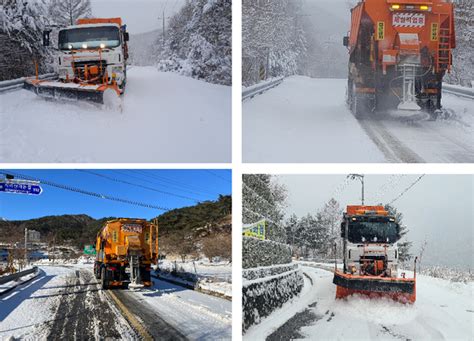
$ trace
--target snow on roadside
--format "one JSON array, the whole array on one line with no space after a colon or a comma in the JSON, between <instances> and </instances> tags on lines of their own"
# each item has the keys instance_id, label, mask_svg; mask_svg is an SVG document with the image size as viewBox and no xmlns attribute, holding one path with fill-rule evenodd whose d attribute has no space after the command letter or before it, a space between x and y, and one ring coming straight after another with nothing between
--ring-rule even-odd
<instances>
[{"instance_id":1,"label":"snow on roadside","mask_svg":"<svg viewBox=\"0 0 474 341\"><path fill-rule=\"evenodd\" d=\"M130 294L138 295L144 304L146 304L168 323L184 334L187 338L195 340L214 340L231 339L232 331L232 302L224 299L208 295L181 287L167 282L154 279L154 284L153 289L134 292Z\"/></svg>"},{"instance_id":2,"label":"snow on roadside","mask_svg":"<svg viewBox=\"0 0 474 341\"><path fill-rule=\"evenodd\" d=\"M366 297L355 295L345 300L335 300L335 286L332 282L332 272L311 268L314 273L318 278L315 287L317 298L316 310L319 315L320 319L310 326L303 327L300 332L309 338L354 339L355 337L369 340L375 340L399 338L416 340L421 339L469 339L473 334L474 309L473 292L474 284L454 283L444 280L421 275L417 275L417 301L412 305L406 305L387 299L370 299ZM334 315L331 319L326 318L326 312ZM407 272L407 276L413 275Z\"/></svg>"},{"instance_id":3,"label":"snow on roadside","mask_svg":"<svg viewBox=\"0 0 474 341\"><path fill-rule=\"evenodd\" d=\"M314 288L316 277L312 273L305 271L311 279L304 276L304 284L302 290L299 295L284 304L281 308L276 310L270 315L262 319L259 324L250 327L243 336L243 340L263 340L277 329L293 316L297 313L305 309L310 304L314 302L316 297Z\"/></svg>"},{"instance_id":4,"label":"snow on roadside","mask_svg":"<svg viewBox=\"0 0 474 341\"><path fill-rule=\"evenodd\" d=\"M0 294L10 289L20 285L27 282L38 275L38 273L33 273L26 275L16 280L11 281L1 284L0 285Z\"/></svg>"},{"instance_id":5,"label":"snow on roadside","mask_svg":"<svg viewBox=\"0 0 474 341\"><path fill-rule=\"evenodd\" d=\"M26 90L19 90L0 95L0 159L4 162L187 162L229 162L231 157L231 87L211 84L171 73L159 72L153 67L135 67L129 70L126 93L123 99L123 112L114 112L86 102L69 102L47 101Z\"/></svg>"},{"instance_id":6,"label":"snow on roadside","mask_svg":"<svg viewBox=\"0 0 474 341\"><path fill-rule=\"evenodd\" d=\"M282 84L248 101L243 104L243 157L245 162L385 162L384 156L364 132L354 117L347 108L345 102L346 79L316 79L300 76L293 76L285 79Z\"/></svg>"},{"instance_id":7,"label":"snow on roadside","mask_svg":"<svg viewBox=\"0 0 474 341\"><path fill-rule=\"evenodd\" d=\"M19 287L10 293L0 298L0 339L8 339L9 337L20 338L27 338L34 334L36 339L45 339L48 333L47 322L51 321L55 313L55 308L59 303L61 297L48 297L59 292L61 286L64 282L64 276L74 270L62 267L49 267L41 270L37 278L28 283Z\"/></svg>"}]
</instances>

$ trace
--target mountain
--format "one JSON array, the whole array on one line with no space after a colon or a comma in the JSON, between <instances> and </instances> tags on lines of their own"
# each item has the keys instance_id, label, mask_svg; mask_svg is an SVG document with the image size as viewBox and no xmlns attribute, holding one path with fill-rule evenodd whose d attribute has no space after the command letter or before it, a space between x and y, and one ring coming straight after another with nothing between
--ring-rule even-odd
<instances>
[{"instance_id":1,"label":"mountain","mask_svg":"<svg viewBox=\"0 0 474 341\"><path fill-rule=\"evenodd\" d=\"M72 215L48 216L27 220L6 221L0 220L0 242L18 242L22 240L25 228L32 229L40 232L42 241L46 242L55 238L57 244L67 244L81 248L88 244L94 244L97 233L107 220L115 219L111 217L96 219L84 214ZM231 196L221 196L215 201L208 201L192 206L169 211L157 217L160 229L160 238L179 233L188 237L202 237L224 231L230 234L231 221L230 217L231 211Z\"/></svg>"}]
</instances>

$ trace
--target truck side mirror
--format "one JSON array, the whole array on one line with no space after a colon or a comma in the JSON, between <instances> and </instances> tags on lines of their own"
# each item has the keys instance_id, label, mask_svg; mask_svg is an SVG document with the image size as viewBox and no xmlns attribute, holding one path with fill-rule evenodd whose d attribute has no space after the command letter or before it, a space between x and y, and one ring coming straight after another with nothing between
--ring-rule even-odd
<instances>
[{"instance_id":1,"label":"truck side mirror","mask_svg":"<svg viewBox=\"0 0 474 341\"><path fill-rule=\"evenodd\" d=\"M343 221L341 224L341 235L340 235L343 239L345 236L345 224Z\"/></svg>"},{"instance_id":2,"label":"truck side mirror","mask_svg":"<svg viewBox=\"0 0 474 341\"><path fill-rule=\"evenodd\" d=\"M46 30L44 31L43 32L43 46L46 47L50 46L50 36L51 30Z\"/></svg>"},{"instance_id":3,"label":"truck side mirror","mask_svg":"<svg viewBox=\"0 0 474 341\"><path fill-rule=\"evenodd\" d=\"M127 32L124 33L124 38L127 43L129 40L129 33Z\"/></svg>"},{"instance_id":4,"label":"truck side mirror","mask_svg":"<svg viewBox=\"0 0 474 341\"><path fill-rule=\"evenodd\" d=\"M349 38L348 36L344 36L343 39L343 45L346 47L350 46L349 45Z\"/></svg>"}]
</instances>

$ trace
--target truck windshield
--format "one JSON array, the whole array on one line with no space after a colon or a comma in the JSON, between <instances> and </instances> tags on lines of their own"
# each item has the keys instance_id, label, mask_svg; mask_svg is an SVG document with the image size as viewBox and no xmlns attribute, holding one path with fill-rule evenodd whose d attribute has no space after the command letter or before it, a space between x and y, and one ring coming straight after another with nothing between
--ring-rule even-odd
<instances>
[{"instance_id":1,"label":"truck windshield","mask_svg":"<svg viewBox=\"0 0 474 341\"><path fill-rule=\"evenodd\" d=\"M352 243L360 243L364 242L369 243L395 243L399 238L399 225L388 217L365 217L361 218L357 218L355 221L351 219L348 228L348 240Z\"/></svg>"},{"instance_id":2,"label":"truck windshield","mask_svg":"<svg viewBox=\"0 0 474 341\"><path fill-rule=\"evenodd\" d=\"M102 47L103 48L108 47L110 48L120 46L120 41L119 28L110 26L108 27L90 27L78 28L63 30L59 32L59 49L63 50L78 49L90 49Z\"/></svg>"}]
</instances>

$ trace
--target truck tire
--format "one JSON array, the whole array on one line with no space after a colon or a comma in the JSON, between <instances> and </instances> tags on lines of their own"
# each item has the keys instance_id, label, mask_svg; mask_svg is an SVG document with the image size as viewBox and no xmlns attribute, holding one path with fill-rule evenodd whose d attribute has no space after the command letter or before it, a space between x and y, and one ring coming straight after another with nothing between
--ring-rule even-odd
<instances>
[{"instance_id":1,"label":"truck tire","mask_svg":"<svg viewBox=\"0 0 474 341\"><path fill-rule=\"evenodd\" d=\"M94 275L96 279L100 279L101 275L100 272L100 268L96 263L94 266Z\"/></svg>"},{"instance_id":2,"label":"truck tire","mask_svg":"<svg viewBox=\"0 0 474 341\"><path fill-rule=\"evenodd\" d=\"M108 289L108 283L106 273L106 268L104 267L102 267L101 272L101 288L104 290Z\"/></svg>"}]
</instances>

